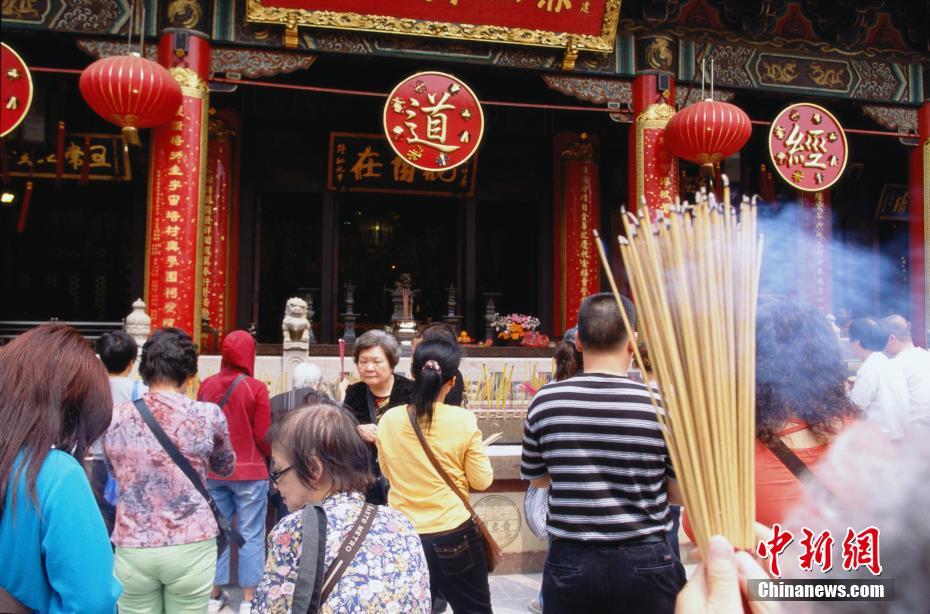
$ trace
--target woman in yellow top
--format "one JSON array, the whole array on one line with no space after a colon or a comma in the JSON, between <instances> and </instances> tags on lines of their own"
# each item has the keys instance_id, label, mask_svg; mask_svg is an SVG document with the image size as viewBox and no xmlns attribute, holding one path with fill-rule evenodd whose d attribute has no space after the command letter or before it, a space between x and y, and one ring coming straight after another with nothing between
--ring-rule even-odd
<instances>
[{"instance_id":1,"label":"woman in yellow top","mask_svg":"<svg viewBox=\"0 0 930 614\"><path fill-rule=\"evenodd\" d=\"M430 573L431 590L440 590L456 613L492 613L484 545L479 532L462 502L438 473L424 451L410 422L407 406L397 406L387 411L378 424L377 443L382 471L390 484L388 500L389 506L402 512L412 521L423 545ZM493 481L493 473L474 414L468 410L441 402L455 384L455 375L461 361L461 352L456 344L438 340L419 343L413 356L411 372L415 379L413 410L434 456L462 493L487 489Z\"/></svg>"}]
</instances>

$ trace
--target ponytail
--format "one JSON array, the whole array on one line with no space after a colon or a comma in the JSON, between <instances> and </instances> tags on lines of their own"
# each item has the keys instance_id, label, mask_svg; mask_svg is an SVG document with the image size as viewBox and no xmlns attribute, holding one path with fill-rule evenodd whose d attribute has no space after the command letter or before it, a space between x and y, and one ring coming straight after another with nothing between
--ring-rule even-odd
<instances>
[{"instance_id":1,"label":"ponytail","mask_svg":"<svg viewBox=\"0 0 930 614\"><path fill-rule=\"evenodd\" d=\"M413 403L416 419L428 429L432 422L434 405L442 386L455 376L461 360L461 353L457 344L442 340L422 341L415 350L411 366L411 373L415 381Z\"/></svg>"}]
</instances>

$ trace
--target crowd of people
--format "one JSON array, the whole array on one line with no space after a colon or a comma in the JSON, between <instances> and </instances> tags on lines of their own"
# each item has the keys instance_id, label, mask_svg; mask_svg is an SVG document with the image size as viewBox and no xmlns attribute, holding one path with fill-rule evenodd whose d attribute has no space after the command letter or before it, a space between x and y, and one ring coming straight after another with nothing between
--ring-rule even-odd
<instances>
[{"instance_id":1,"label":"crowd of people","mask_svg":"<svg viewBox=\"0 0 930 614\"><path fill-rule=\"evenodd\" d=\"M493 484L492 468L475 415L463 406L462 352L450 328L428 325L416 340L408 378L397 372L401 346L388 332L369 331L358 338L353 355L360 380L347 388L342 403L318 392L323 373L309 362L294 369L292 389L269 400L267 386L255 377L255 342L244 330L224 337L220 372L202 381L195 400L188 395L198 371L197 349L187 332L171 328L157 330L140 349L121 331L101 336L94 350L68 325L50 324L30 329L0 350L0 611L160 613L219 611L230 602L224 588L235 584L244 590L240 612L440 612L491 613L489 546L466 498ZM641 377L630 378L635 337L628 333L613 295L599 293L582 301L576 326L557 347L555 380L538 390L527 411L520 471L532 488L545 491L544 522L549 544L540 597L530 608L547 612L774 612L776 604L746 600L746 579L766 577L759 560L715 535L689 582L679 553L678 520L682 496L651 395L659 389L646 360ZM930 569L930 525L923 485L930 476L930 457L921 439L930 433L930 352L915 346L903 316L854 320L849 326L849 351L863 364L850 382L842 343L830 321L813 308L779 298L760 301L756 334L756 519L764 540L769 527L881 527L885 565L898 580L897 599L882 611L910 612L928 603L927 582L904 581ZM635 330L636 307L624 298L624 307ZM139 381L130 378L138 354ZM274 527L266 530L270 500ZM691 532L686 509L681 524Z\"/></svg>"}]
</instances>

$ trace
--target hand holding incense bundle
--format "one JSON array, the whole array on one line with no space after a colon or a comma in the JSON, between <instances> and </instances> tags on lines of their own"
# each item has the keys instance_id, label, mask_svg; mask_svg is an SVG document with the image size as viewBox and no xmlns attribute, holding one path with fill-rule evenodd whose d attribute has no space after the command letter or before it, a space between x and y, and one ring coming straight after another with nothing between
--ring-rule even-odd
<instances>
[{"instance_id":1,"label":"hand holding incense bundle","mask_svg":"<svg viewBox=\"0 0 930 614\"><path fill-rule=\"evenodd\" d=\"M699 547L706 553L709 537L720 533L740 549L754 547L755 494L754 489L755 404L755 322L763 239L757 236L756 208L744 202L739 208L730 207L727 188L721 205L702 193L696 206L671 205L669 214L659 214L655 222L650 215L624 215L625 237L619 237L620 251L627 270L640 324L658 380L664 409L656 408ZM596 243L628 331L629 323L610 271L600 239ZM641 371L643 363L634 343L634 356Z\"/></svg>"}]
</instances>

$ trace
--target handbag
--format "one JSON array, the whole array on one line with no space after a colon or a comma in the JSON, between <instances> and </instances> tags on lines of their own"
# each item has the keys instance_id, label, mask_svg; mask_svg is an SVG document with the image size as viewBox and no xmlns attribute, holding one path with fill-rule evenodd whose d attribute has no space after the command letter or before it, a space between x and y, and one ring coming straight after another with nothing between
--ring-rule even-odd
<instances>
[{"instance_id":1,"label":"handbag","mask_svg":"<svg viewBox=\"0 0 930 614\"><path fill-rule=\"evenodd\" d=\"M189 462L170 439L159 424L143 399L138 399L133 403L142 417L162 447L176 465L190 481L196 490L204 497L213 515L219 529L219 533L216 537L218 553L222 553L228 545L231 539L239 548L245 544L245 540L238 531L231 526L227 519L223 516L199 475ZM224 399L224 403L230 394L231 390Z\"/></svg>"},{"instance_id":2,"label":"handbag","mask_svg":"<svg viewBox=\"0 0 930 614\"><path fill-rule=\"evenodd\" d=\"M533 534L540 540L548 540L547 524L547 520L549 504L549 492L547 488L537 488L533 486L529 486L524 499L524 515L528 527Z\"/></svg>"},{"instance_id":3,"label":"handbag","mask_svg":"<svg viewBox=\"0 0 930 614\"><path fill-rule=\"evenodd\" d=\"M471 505L466 494L462 493L456 486L450 477L442 467L430 447L417 420L412 406L407 406L410 422L425 453L433 466L446 483L464 504L470 515L471 519L478 528L484 542L487 564L489 572L493 572L502 558L502 551L483 521Z\"/></svg>"},{"instance_id":4,"label":"handbag","mask_svg":"<svg viewBox=\"0 0 930 614\"><path fill-rule=\"evenodd\" d=\"M300 563L290 612L298 613L317 614L321 604L325 602L359 550L372 525L378 506L365 503L352 529L340 546L336 557L324 573L323 567L326 549L326 518L324 509L318 505L306 505L302 512L302 541Z\"/></svg>"}]
</instances>

